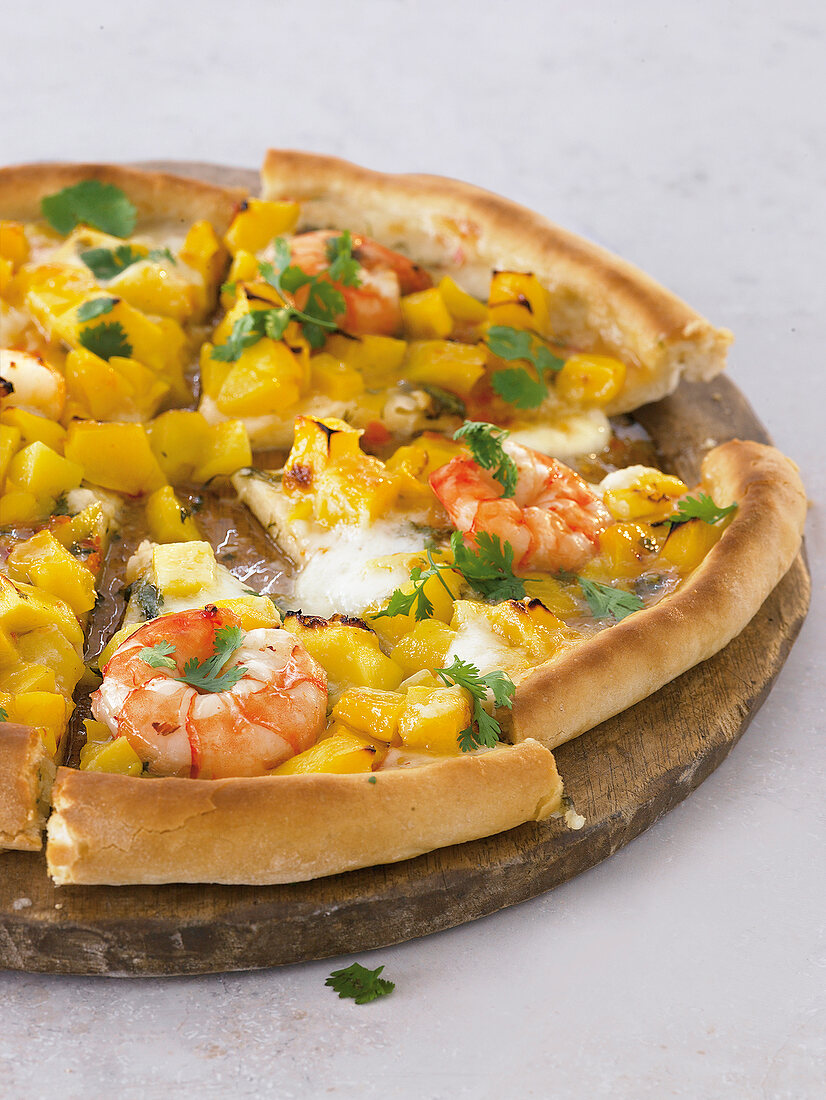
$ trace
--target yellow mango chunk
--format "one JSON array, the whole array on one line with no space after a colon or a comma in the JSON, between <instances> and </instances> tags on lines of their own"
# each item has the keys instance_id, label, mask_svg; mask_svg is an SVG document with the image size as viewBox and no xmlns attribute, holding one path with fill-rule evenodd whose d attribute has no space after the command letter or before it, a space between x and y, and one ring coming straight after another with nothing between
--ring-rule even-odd
<instances>
[{"instance_id":1,"label":"yellow mango chunk","mask_svg":"<svg viewBox=\"0 0 826 1100\"><path fill-rule=\"evenodd\" d=\"M0 691L15 694L29 692L37 692L52 693L57 690L55 672L47 666L37 663L22 663L16 667L6 670L0 670Z\"/></svg>"},{"instance_id":2,"label":"yellow mango chunk","mask_svg":"<svg viewBox=\"0 0 826 1100\"><path fill-rule=\"evenodd\" d=\"M434 287L403 296L400 303L405 331L412 339L441 339L447 337L453 329L453 318L438 288Z\"/></svg>"},{"instance_id":3,"label":"yellow mango chunk","mask_svg":"<svg viewBox=\"0 0 826 1100\"><path fill-rule=\"evenodd\" d=\"M427 619L416 623L413 629L402 635L390 654L391 658L399 664L406 675L411 675L423 669L433 670L444 666L446 655L457 633L445 623L437 619Z\"/></svg>"},{"instance_id":4,"label":"yellow mango chunk","mask_svg":"<svg viewBox=\"0 0 826 1100\"><path fill-rule=\"evenodd\" d=\"M30 444L17 453L11 461L8 471L8 478L16 487L37 497L57 497L61 494L79 486L84 474L82 465L69 458L63 457L47 445L38 441Z\"/></svg>"},{"instance_id":5,"label":"yellow mango chunk","mask_svg":"<svg viewBox=\"0 0 826 1100\"><path fill-rule=\"evenodd\" d=\"M462 574L454 570L442 569L439 574L428 578L423 585L424 594L433 606L432 618L447 623L451 621L454 611L454 600L458 598L463 580ZM377 617L374 613L367 613L365 617L371 627L386 641L393 644L414 628L417 623L414 606L407 614ZM403 555L411 567L418 565L427 570L428 564L425 555ZM399 588L405 594L413 593L415 587L413 581L408 581Z\"/></svg>"},{"instance_id":6,"label":"yellow mango chunk","mask_svg":"<svg viewBox=\"0 0 826 1100\"><path fill-rule=\"evenodd\" d=\"M334 334L328 338L324 350L362 375L366 386L371 389L393 385L397 379L407 351L406 341L390 337L375 335L368 335L357 338L346 337L340 334Z\"/></svg>"},{"instance_id":7,"label":"yellow mango chunk","mask_svg":"<svg viewBox=\"0 0 826 1100\"><path fill-rule=\"evenodd\" d=\"M150 494L146 502L146 515L150 536L154 542L167 543L201 541L201 534L191 512L183 506L176 496L172 487L167 485Z\"/></svg>"},{"instance_id":8,"label":"yellow mango chunk","mask_svg":"<svg viewBox=\"0 0 826 1100\"><path fill-rule=\"evenodd\" d=\"M52 673L52 688L41 689L30 688L26 690L56 690L70 699L74 689L84 674L85 667L80 656L56 625L41 627L22 635L18 639L18 648L21 659L27 663L44 665Z\"/></svg>"},{"instance_id":9,"label":"yellow mango chunk","mask_svg":"<svg viewBox=\"0 0 826 1100\"><path fill-rule=\"evenodd\" d=\"M20 431L15 427L0 424L0 485L5 484L8 468L12 458L20 447L21 437Z\"/></svg>"},{"instance_id":10,"label":"yellow mango chunk","mask_svg":"<svg viewBox=\"0 0 826 1100\"><path fill-rule=\"evenodd\" d=\"M251 253L257 253L263 250L276 236L292 233L297 223L300 211L299 203L287 201L267 201L256 199L249 199L244 203L232 222L224 238L224 244L234 256L242 249Z\"/></svg>"},{"instance_id":11,"label":"yellow mango chunk","mask_svg":"<svg viewBox=\"0 0 826 1100\"><path fill-rule=\"evenodd\" d=\"M106 724L92 719L85 719L83 723L86 733L86 743L103 743L112 739L112 732Z\"/></svg>"},{"instance_id":12,"label":"yellow mango chunk","mask_svg":"<svg viewBox=\"0 0 826 1100\"><path fill-rule=\"evenodd\" d=\"M19 655L13 639L10 633L2 627L0 627L0 668L5 669L13 666L19 661Z\"/></svg>"},{"instance_id":13,"label":"yellow mango chunk","mask_svg":"<svg viewBox=\"0 0 826 1100\"><path fill-rule=\"evenodd\" d=\"M179 254L181 260L203 277L206 288L211 291L217 286L225 269L228 258L227 252L208 221L202 220L193 224L188 232Z\"/></svg>"},{"instance_id":14,"label":"yellow mango chunk","mask_svg":"<svg viewBox=\"0 0 826 1100\"><path fill-rule=\"evenodd\" d=\"M93 772L100 772L138 776L142 774L143 764L140 758L131 746L126 737L121 736L104 744L84 747L87 751L82 750L81 769Z\"/></svg>"},{"instance_id":15,"label":"yellow mango chunk","mask_svg":"<svg viewBox=\"0 0 826 1100\"><path fill-rule=\"evenodd\" d=\"M28 259L30 249L24 226L19 222L8 220L0 220L0 256L11 261L13 267L18 267Z\"/></svg>"},{"instance_id":16,"label":"yellow mango chunk","mask_svg":"<svg viewBox=\"0 0 826 1100\"><path fill-rule=\"evenodd\" d=\"M612 524L601 533L599 543L599 559L609 576L629 578L639 576L649 565L658 552L665 535L662 529L645 524L628 522Z\"/></svg>"},{"instance_id":17,"label":"yellow mango chunk","mask_svg":"<svg viewBox=\"0 0 826 1100\"><path fill-rule=\"evenodd\" d=\"M722 535L724 528L715 524L709 524L697 518L673 527L660 553L662 562L675 568L682 574L686 574L694 570L703 560Z\"/></svg>"},{"instance_id":18,"label":"yellow mango chunk","mask_svg":"<svg viewBox=\"0 0 826 1100\"><path fill-rule=\"evenodd\" d=\"M557 577L535 574L529 577L524 578L527 592L532 599L539 599L543 605L561 619L565 619L578 614L581 608L577 595L578 587L574 581L568 583L560 581Z\"/></svg>"},{"instance_id":19,"label":"yellow mango chunk","mask_svg":"<svg viewBox=\"0 0 826 1100\"><path fill-rule=\"evenodd\" d=\"M175 409L163 413L146 426L146 432L153 452L163 472L171 483L176 484L193 479L194 471L202 462L211 439L211 427L202 415L196 411Z\"/></svg>"},{"instance_id":20,"label":"yellow mango chunk","mask_svg":"<svg viewBox=\"0 0 826 1100\"><path fill-rule=\"evenodd\" d=\"M663 520L676 511L675 502L688 491L687 486L678 478L648 467L631 467L628 472L636 475L629 483L607 488L604 494L604 504L617 520L641 520L651 523Z\"/></svg>"},{"instance_id":21,"label":"yellow mango chunk","mask_svg":"<svg viewBox=\"0 0 826 1100\"><path fill-rule=\"evenodd\" d=\"M555 385L557 394L566 401L578 405L589 405L602 406L614 399L621 390L625 380L626 368L622 361L614 357L592 354L576 354L568 359L560 371L556 374Z\"/></svg>"},{"instance_id":22,"label":"yellow mango chunk","mask_svg":"<svg viewBox=\"0 0 826 1100\"><path fill-rule=\"evenodd\" d=\"M59 454L63 453L66 434L66 430L59 424L42 415L17 407L5 409L0 416L0 424L14 429L19 433L24 446L34 442L42 442Z\"/></svg>"},{"instance_id":23,"label":"yellow mango chunk","mask_svg":"<svg viewBox=\"0 0 826 1100\"><path fill-rule=\"evenodd\" d=\"M211 426L206 446L193 473L193 479L198 482L205 483L217 477L229 477L239 469L251 465L252 455L248 432L242 420L233 419Z\"/></svg>"},{"instance_id":24,"label":"yellow mango chunk","mask_svg":"<svg viewBox=\"0 0 826 1100\"><path fill-rule=\"evenodd\" d=\"M124 642L138 629L145 624L141 621L121 627L112 637L103 649L95 662L97 666L100 670L104 670L108 662L119 647Z\"/></svg>"},{"instance_id":25,"label":"yellow mango chunk","mask_svg":"<svg viewBox=\"0 0 826 1100\"><path fill-rule=\"evenodd\" d=\"M315 773L347 774L372 771L378 761L379 749L368 740L346 731L340 731L316 744L309 749L291 758L278 767L272 770L271 775L293 775Z\"/></svg>"},{"instance_id":26,"label":"yellow mango chunk","mask_svg":"<svg viewBox=\"0 0 826 1100\"><path fill-rule=\"evenodd\" d=\"M172 543L154 547L152 553L155 584L164 596L188 596L213 585L216 577L216 564L213 549L207 542L189 542L185 543Z\"/></svg>"},{"instance_id":27,"label":"yellow mango chunk","mask_svg":"<svg viewBox=\"0 0 826 1100\"><path fill-rule=\"evenodd\" d=\"M496 271L492 278L489 292L488 315L491 325L530 329L541 335L547 335L549 328L549 294L533 274L505 271Z\"/></svg>"},{"instance_id":28,"label":"yellow mango chunk","mask_svg":"<svg viewBox=\"0 0 826 1100\"><path fill-rule=\"evenodd\" d=\"M142 312L172 318L179 322L187 321L195 312L199 304L198 288L194 287L181 276L170 263L156 264L145 260L129 266L108 283L108 289Z\"/></svg>"},{"instance_id":29,"label":"yellow mango chunk","mask_svg":"<svg viewBox=\"0 0 826 1100\"><path fill-rule=\"evenodd\" d=\"M337 401L348 401L362 394L365 388L364 378L357 370L326 352L321 352L310 359L311 377L311 391L321 393Z\"/></svg>"},{"instance_id":30,"label":"yellow mango chunk","mask_svg":"<svg viewBox=\"0 0 826 1100\"><path fill-rule=\"evenodd\" d=\"M239 618L242 628L247 631L264 628L269 629L279 628L281 621L280 616L272 600L265 596L251 595L214 601L216 607L225 608L231 611Z\"/></svg>"},{"instance_id":31,"label":"yellow mango chunk","mask_svg":"<svg viewBox=\"0 0 826 1100\"><path fill-rule=\"evenodd\" d=\"M8 572L12 579L30 583L42 590L65 601L75 614L79 616L94 607L96 596L94 579L90 571L76 560L51 532L43 530L39 532L24 542L18 543L8 557Z\"/></svg>"},{"instance_id":32,"label":"yellow mango chunk","mask_svg":"<svg viewBox=\"0 0 826 1100\"><path fill-rule=\"evenodd\" d=\"M65 732L71 706L62 695L51 692L36 691L13 694L0 691L0 706L6 712L9 721L32 727L37 728L47 750L53 758L57 757Z\"/></svg>"},{"instance_id":33,"label":"yellow mango chunk","mask_svg":"<svg viewBox=\"0 0 826 1100\"><path fill-rule=\"evenodd\" d=\"M444 276L438 284L438 289L447 308L454 320L465 323L478 324L484 321L487 317L487 305L475 298L465 291L449 276Z\"/></svg>"},{"instance_id":34,"label":"yellow mango chunk","mask_svg":"<svg viewBox=\"0 0 826 1100\"><path fill-rule=\"evenodd\" d=\"M254 253L240 248L234 255L225 282L230 285L251 281L255 279L258 274L258 260ZM237 290L222 293L221 301L228 307L234 302Z\"/></svg>"},{"instance_id":35,"label":"yellow mango chunk","mask_svg":"<svg viewBox=\"0 0 826 1100\"><path fill-rule=\"evenodd\" d=\"M15 293L14 266L11 260L4 257L0 256L0 299L4 299L11 304L17 305L18 295Z\"/></svg>"},{"instance_id":36,"label":"yellow mango chunk","mask_svg":"<svg viewBox=\"0 0 826 1100\"><path fill-rule=\"evenodd\" d=\"M484 345L465 344L446 340L421 340L410 343L403 373L406 380L439 387L457 394L464 399L468 397L474 385L484 375L487 353Z\"/></svg>"},{"instance_id":37,"label":"yellow mango chunk","mask_svg":"<svg viewBox=\"0 0 826 1100\"><path fill-rule=\"evenodd\" d=\"M405 747L412 750L430 752L447 755L458 755L461 751L458 740L459 734L471 724L471 707L467 693L461 688L455 686L432 689L427 687L412 687L408 690L399 722L399 734Z\"/></svg>"},{"instance_id":38,"label":"yellow mango chunk","mask_svg":"<svg viewBox=\"0 0 826 1100\"><path fill-rule=\"evenodd\" d=\"M114 356L108 362L84 349L76 349L67 354L66 365L67 404L70 415L99 420L141 421L152 416L170 391L170 384L137 360Z\"/></svg>"},{"instance_id":39,"label":"yellow mango chunk","mask_svg":"<svg viewBox=\"0 0 826 1100\"><path fill-rule=\"evenodd\" d=\"M332 712L333 717L351 729L368 735L389 744L393 741L397 733L400 714L405 703L405 696L397 692L380 690L367 687L355 687L344 691L334 706Z\"/></svg>"},{"instance_id":40,"label":"yellow mango chunk","mask_svg":"<svg viewBox=\"0 0 826 1100\"><path fill-rule=\"evenodd\" d=\"M153 453L145 430L141 424L115 422L107 423L91 421L74 421L70 426L65 448L66 457L82 467L86 479L94 484L131 495L140 495L153 491L165 483L165 477Z\"/></svg>"},{"instance_id":41,"label":"yellow mango chunk","mask_svg":"<svg viewBox=\"0 0 826 1100\"><path fill-rule=\"evenodd\" d=\"M296 403L301 395L304 378L304 369L284 342L264 338L244 350L225 378L216 398L218 409L227 416L256 416L283 413Z\"/></svg>"},{"instance_id":42,"label":"yellow mango chunk","mask_svg":"<svg viewBox=\"0 0 826 1100\"><path fill-rule=\"evenodd\" d=\"M328 677L328 687L333 695L351 686L371 687L393 691L402 681L402 671L400 666L381 652L378 637L369 629L345 623L312 618L302 621L298 616L288 615L284 621L284 628L297 636L310 654L324 669Z\"/></svg>"},{"instance_id":43,"label":"yellow mango chunk","mask_svg":"<svg viewBox=\"0 0 826 1100\"><path fill-rule=\"evenodd\" d=\"M9 633L18 635L54 623L79 653L83 645L83 634L76 616L64 601L29 584L13 580L0 573L0 623Z\"/></svg>"},{"instance_id":44,"label":"yellow mango chunk","mask_svg":"<svg viewBox=\"0 0 826 1100\"><path fill-rule=\"evenodd\" d=\"M0 498L0 526L9 526L33 524L46 519L50 513L53 502L53 498L38 498L26 491L11 489Z\"/></svg>"}]
</instances>

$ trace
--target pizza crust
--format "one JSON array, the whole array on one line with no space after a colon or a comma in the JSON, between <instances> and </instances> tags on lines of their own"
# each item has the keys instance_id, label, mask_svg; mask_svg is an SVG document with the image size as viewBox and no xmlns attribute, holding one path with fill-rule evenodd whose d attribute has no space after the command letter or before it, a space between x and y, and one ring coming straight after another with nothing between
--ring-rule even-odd
<instances>
[{"instance_id":1,"label":"pizza crust","mask_svg":"<svg viewBox=\"0 0 826 1100\"><path fill-rule=\"evenodd\" d=\"M512 713L502 722L514 742L530 737L553 749L647 697L677 676L712 656L743 630L792 563L800 548L807 507L806 495L794 463L772 447L755 442L734 440L712 449L702 461L702 483L720 507L737 501L737 512L722 537L691 576L673 593L651 608L632 615L525 675L519 684Z\"/></svg>"},{"instance_id":2,"label":"pizza crust","mask_svg":"<svg viewBox=\"0 0 826 1100\"><path fill-rule=\"evenodd\" d=\"M55 775L55 766L49 757L37 730L11 723L0 723L0 850L7 849L34 851L42 847L41 833L45 827L50 787Z\"/></svg>"},{"instance_id":3,"label":"pizza crust","mask_svg":"<svg viewBox=\"0 0 826 1100\"><path fill-rule=\"evenodd\" d=\"M682 377L692 381L709 380L724 368L731 332L717 328L638 268L513 202L466 183L429 175L393 175L372 171L336 158L293 151L269 150L262 169L262 194L265 199L290 198L303 204L298 229L323 226L349 229L376 237L382 243L406 253L435 274L451 274L472 294L485 299L492 269L531 271L551 293L551 324L555 337L580 349L592 348L597 335L600 350L621 358L627 364L627 381L621 393L603 410L610 415L628 411L672 393Z\"/></svg>"},{"instance_id":4,"label":"pizza crust","mask_svg":"<svg viewBox=\"0 0 826 1100\"><path fill-rule=\"evenodd\" d=\"M368 774L314 774L214 780L149 779L60 768L53 792L54 811L48 825L47 862L56 884L127 884L181 882L210 882L230 884L269 884L299 882L368 866L404 860L444 846L493 835L529 821L544 819L561 810L562 785L551 752L529 739L521 744L470 756L451 757L427 765Z\"/></svg>"},{"instance_id":5,"label":"pizza crust","mask_svg":"<svg viewBox=\"0 0 826 1100\"><path fill-rule=\"evenodd\" d=\"M45 197L84 180L94 179L121 188L137 209L137 227L144 230L163 225L178 228L188 227L198 220L207 219L220 236L227 230L238 206L249 195L245 189L224 187L189 178L162 172L147 172L121 165L45 163L0 168L0 212L3 218L21 221L41 220L40 201Z\"/></svg>"}]
</instances>

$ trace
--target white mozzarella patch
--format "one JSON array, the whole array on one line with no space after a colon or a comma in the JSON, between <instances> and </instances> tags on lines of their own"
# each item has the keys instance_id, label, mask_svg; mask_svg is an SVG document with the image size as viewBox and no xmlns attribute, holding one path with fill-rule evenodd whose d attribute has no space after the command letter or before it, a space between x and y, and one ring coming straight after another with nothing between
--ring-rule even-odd
<instances>
[{"instance_id":1,"label":"white mozzarella patch","mask_svg":"<svg viewBox=\"0 0 826 1100\"><path fill-rule=\"evenodd\" d=\"M464 623L459 629L445 657L444 667L448 667L455 657L475 665L483 675L495 670L506 670L514 665L514 657L519 654L493 631L489 623L484 618L480 617Z\"/></svg>"},{"instance_id":2,"label":"white mozzarella patch","mask_svg":"<svg viewBox=\"0 0 826 1100\"><path fill-rule=\"evenodd\" d=\"M601 410L593 409L585 412L564 416L552 424L540 424L525 426L511 431L510 439L544 454L560 459L577 455L599 452L607 446L611 437L611 428L608 419Z\"/></svg>"},{"instance_id":3,"label":"white mozzarella patch","mask_svg":"<svg viewBox=\"0 0 826 1100\"><path fill-rule=\"evenodd\" d=\"M659 474L654 468L638 464L611 472L595 488L603 497L608 490L614 491L629 489L639 481L652 474Z\"/></svg>"},{"instance_id":4,"label":"white mozzarella patch","mask_svg":"<svg viewBox=\"0 0 826 1100\"><path fill-rule=\"evenodd\" d=\"M381 561L391 555L411 553L423 549L424 535L412 527L380 521L368 527L350 525L337 527L318 536L313 549L308 552L305 565L296 581L291 604L305 614L328 617L337 612L345 615L358 616L370 607L386 600L394 590L409 581L409 568L404 561Z\"/></svg>"}]
</instances>

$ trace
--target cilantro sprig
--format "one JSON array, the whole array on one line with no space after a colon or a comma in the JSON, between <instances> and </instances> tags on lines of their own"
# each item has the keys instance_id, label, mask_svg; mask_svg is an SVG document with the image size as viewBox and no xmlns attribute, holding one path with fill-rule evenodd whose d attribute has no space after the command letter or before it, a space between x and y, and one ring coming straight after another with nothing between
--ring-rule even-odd
<instances>
[{"instance_id":1,"label":"cilantro sprig","mask_svg":"<svg viewBox=\"0 0 826 1100\"><path fill-rule=\"evenodd\" d=\"M67 235L80 223L88 225L110 235L122 238L128 237L134 230L138 211L119 187L96 180L84 180L41 199L41 213L50 226L63 236Z\"/></svg>"},{"instance_id":2,"label":"cilantro sprig","mask_svg":"<svg viewBox=\"0 0 826 1100\"><path fill-rule=\"evenodd\" d=\"M136 250L129 244L122 244L113 249L104 247L99 247L85 250L80 253L80 259L92 272L97 279L109 280L114 278L130 266L146 258L143 253Z\"/></svg>"},{"instance_id":3,"label":"cilantro sprig","mask_svg":"<svg viewBox=\"0 0 826 1100\"><path fill-rule=\"evenodd\" d=\"M677 506L677 512L663 521L674 527L694 519L699 519L708 524L715 524L736 510L738 504L734 503L726 507L717 506L711 497L704 492L700 492L697 498L689 496L680 501Z\"/></svg>"},{"instance_id":4,"label":"cilantro sprig","mask_svg":"<svg viewBox=\"0 0 826 1100\"><path fill-rule=\"evenodd\" d=\"M497 720L487 713L483 706L489 690L492 694L495 706L512 708L516 686L503 671L493 671L483 676L475 665L455 656L450 666L433 671L447 685L454 684L467 690L472 697L473 711L471 725L459 733L457 740L462 752L467 752L479 747L492 748L500 741L501 728Z\"/></svg>"},{"instance_id":5,"label":"cilantro sprig","mask_svg":"<svg viewBox=\"0 0 826 1100\"><path fill-rule=\"evenodd\" d=\"M521 360L529 363L535 368L536 376L523 367L515 367L495 371L491 379L495 392L507 402L520 409L531 409L540 406L548 395L547 373L560 371L564 365L564 360L557 357L529 331L506 326L493 326L487 331L486 344L494 355L508 362Z\"/></svg>"},{"instance_id":6,"label":"cilantro sprig","mask_svg":"<svg viewBox=\"0 0 826 1100\"><path fill-rule=\"evenodd\" d=\"M475 548L465 542L460 532L454 532L451 537L452 562L439 562L434 559L432 549L426 551L429 568L414 566L409 573L413 588L409 594L397 588L391 595L386 607L375 614L373 618L390 617L413 612L416 622L432 617L434 607L425 590L426 582L435 575L453 600L455 596L441 575L446 571L459 571L468 583L482 598L498 601L524 597L526 593L524 582L513 573L514 550L508 542L502 544L498 536L482 532L475 537Z\"/></svg>"},{"instance_id":7,"label":"cilantro sprig","mask_svg":"<svg viewBox=\"0 0 826 1100\"><path fill-rule=\"evenodd\" d=\"M120 322L110 322L82 328L78 338L81 345L94 354L104 359L108 360L114 356L129 358L132 354L133 348L127 337L125 330Z\"/></svg>"},{"instance_id":8,"label":"cilantro sprig","mask_svg":"<svg viewBox=\"0 0 826 1100\"><path fill-rule=\"evenodd\" d=\"M484 469L490 470L492 475L503 486L503 498L513 497L516 489L518 474L516 463L504 450L503 443L510 433L487 422L467 421L453 435L454 440L463 440L469 448L475 462Z\"/></svg>"},{"instance_id":9,"label":"cilantro sprig","mask_svg":"<svg viewBox=\"0 0 826 1100\"><path fill-rule=\"evenodd\" d=\"M325 982L325 987L330 987L338 994L339 998L352 998L358 1004L368 1003L392 992L395 987L395 983L379 976L385 967L380 966L374 970L367 969L356 962L349 967L333 971Z\"/></svg>"},{"instance_id":10,"label":"cilantro sprig","mask_svg":"<svg viewBox=\"0 0 826 1100\"><path fill-rule=\"evenodd\" d=\"M345 311L346 303L343 295L330 279L347 286L356 287L360 285L358 261L352 257L352 237L348 230L327 242L328 269L316 275L310 275L292 263L289 243L283 238L275 239L273 262L259 262L259 272L266 282L275 289L284 302L284 306L252 311L237 319L225 344L213 347L212 358L221 361L232 362L238 359L243 351L265 337L277 340L282 338L290 321L297 321L310 346L317 350L323 345L327 332L337 329L336 319ZM290 303L290 298L303 287L309 287L303 310Z\"/></svg>"},{"instance_id":11,"label":"cilantro sprig","mask_svg":"<svg viewBox=\"0 0 826 1100\"><path fill-rule=\"evenodd\" d=\"M239 626L225 626L215 632L212 656L200 662L195 656L186 661L182 674L173 678L204 692L223 692L235 686L248 670L245 666L224 667L243 643L244 633ZM175 646L167 641L161 641L143 649L138 654L139 659L154 668L176 668Z\"/></svg>"},{"instance_id":12,"label":"cilantro sprig","mask_svg":"<svg viewBox=\"0 0 826 1100\"><path fill-rule=\"evenodd\" d=\"M576 579L595 618L605 618L610 616L619 621L631 614L643 608L644 604L642 599L638 595L577 576Z\"/></svg>"}]
</instances>

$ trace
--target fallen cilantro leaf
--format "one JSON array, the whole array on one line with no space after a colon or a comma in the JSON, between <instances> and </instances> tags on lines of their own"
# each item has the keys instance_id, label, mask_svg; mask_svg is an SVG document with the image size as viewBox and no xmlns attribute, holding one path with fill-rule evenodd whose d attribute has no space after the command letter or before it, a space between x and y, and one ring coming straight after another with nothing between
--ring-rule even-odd
<instances>
[{"instance_id":1,"label":"fallen cilantro leaf","mask_svg":"<svg viewBox=\"0 0 826 1100\"><path fill-rule=\"evenodd\" d=\"M379 977L385 967L380 966L374 970L370 970L355 962L351 966L332 972L325 982L325 987L330 987L338 994L339 998L353 998L357 1004L368 1003L392 992L396 983Z\"/></svg>"},{"instance_id":2,"label":"fallen cilantro leaf","mask_svg":"<svg viewBox=\"0 0 826 1100\"><path fill-rule=\"evenodd\" d=\"M483 598L498 601L523 598L526 594L524 581L513 573L514 550L509 542L501 543L499 536L481 532L475 536L475 549L465 541L459 532L454 532L450 539L456 568L461 572L470 586Z\"/></svg>"},{"instance_id":3,"label":"fallen cilantro leaf","mask_svg":"<svg viewBox=\"0 0 826 1100\"><path fill-rule=\"evenodd\" d=\"M77 317L78 321L85 322L106 314L110 312L119 299L105 297L91 300L80 306L77 311Z\"/></svg>"},{"instance_id":4,"label":"fallen cilantro leaf","mask_svg":"<svg viewBox=\"0 0 826 1100\"><path fill-rule=\"evenodd\" d=\"M707 493L700 492L696 498L690 496L680 501L677 506L677 512L665 520L673 527L694 519L699 519L708 524L714 524L736 510L738 504L734 503L726 507L718 507Z\"/></svg>"},{"instance_id":5,"label":"fallen cilantro leaf","mask_svg":"<svg viewBox=\"0 0 826 1100\"><path fill-rule=\"evenodd\" d=\"M77 224L83 223L113 236L124 238L133 232L138 211L119 187L96 180L85 180L41 199L41 212L48 223L59 233L64 236L71 232Z\"/></svg>"},{"instance_id":6,"label":"fallen cilantro leaf","mask_svg":"<svg viewBox=\"0 0 826 1100\"><path fill-rule=\"evenodd\" d=\"M138 580L132 588L132 593L145 620L157 618L161 613L164 600L158 588L150 582Z\"/></svg>"},{"instance_id":7,"label":"fallen cilantro leaf","mask_svg":"<svg viewBox=\"0 0 826 1100\"><path fill-rule=\"evenodd\" d=\"M473 713L471 725L459 733L457 740L462 752L467 752L480 747L493 748L501 739L501 728L497 720L487 713L483 705L489 689L492 694L495 706L512 708L516 686L505 673L499 670L481 676L478 667L455 656L450 666L442 669L435 669L434 673L446 684L454 684L469 691L473 702Z\"/></svg>"},{"instance_id":8,"label":"fallen cilantro leaf","mask_svg":"<svg viewBox=\"0 0 826 1100\"><path fill-rule=\"evenodd\" d=\"M114 356L130 358L133 349L120 322L111 322L85 328L81 330L78 338L81 345L94 354L104 359L108 360Z\"/></svg>"},{"instance_id":9,"label":"fallen cilantro leaf","mask_svg":"<svg viewBox=\"0 0 826 1100\"><path fill-rule=\"evenodd\" d=\"M135 250L129 244L123 244L113 249L101 247L86 250L80 253L80 258L83 262L92 272L97 279L110 281L131 265L145 259L143 254Z\"/></svg>"},{"instance_id":10,"label":"fallen cilantro leaf","mask_svg":"<svg viewBox=\"0 0 826 1100\"><path fill-rule=\"evenodd\" d=\"M494 372L492 379L492 384L495 391L502 399L520 409L531 409L540 406L548 395L548 389L544 382L532 377L529 372L521 368L510 368Z\"/></svg>"},{"instance_id":11,"label":"fallen cilantro leaf","mask_svg":"<svg viewBox=\"0 0 826 1100\"><path fill-rule=\"evenodd\" d=\"M160 641L149 647L144 647L138 654L139 659L153 668L176 668L176 663L173 655L175 652L175 646L166 641Z\"/></svg>"},{"instance_id":12,"label":"fallen cilantro leaf","mask_svg":"<svg viewBox=\"0 0 826 1100\"><path fill-rule=\"evenodd\" d=\"M513 497L516 489L518 474L516 463L504 450L503 443L510 433L487 422L466 421L453 435L454 440L463 440L470 450L474 461L483 468L491 471L492 475L502 485L504 498Z\"/></svg>"},{"instance_id":13,"label":"fallen cilantro leaf","mask_svg":"<svg viewBox=\"0 0 826 1100\"><path fill-rule=\"evenodd\" d=\"M642 609L644 605L642 600L638 595L597 582L593 582L581 577L576 577L578 582L595 618L604 618L610 615L618 622L632 613Z\"/></svg>"},{"instance_id":14,"label":"fallen cilantro leaf","mask_svg":"<svg viewBox=\"0 0 826 1100\"><path fill-rule=\"evenodd\" d=\"M565 361L554 355L530 332L506 326L492 326L488 331L486 338L487 345L493 354L506 361L523 360L531 364L536 372L536 377L524 368L510 368L493 372L492 385L497 394L515 407L525 409L539 407L548 395L548 386L544 374L561 370Z\"/></svg>"},{"instance_id":15,"label":"fallen cilantro leaf","mask_svg":"<svg viewBox=\"0 0 826 1100\"><path fill-rule=\"evenodd\" d=\"M235 686L248 670L245 666L237 666L221 671L231 657L243 643L244 633L240 627L230 626L217 629L214 639L214 654L200 663L195 657L188 659L184 666L183 674L175 679L206 692L222 692Z\"/></svg>"}]
</instances>

